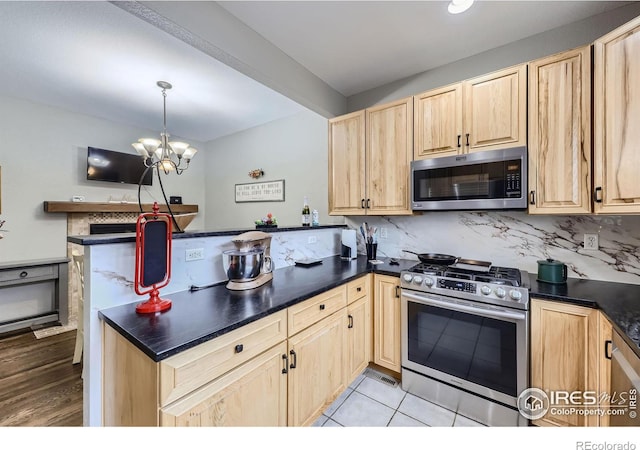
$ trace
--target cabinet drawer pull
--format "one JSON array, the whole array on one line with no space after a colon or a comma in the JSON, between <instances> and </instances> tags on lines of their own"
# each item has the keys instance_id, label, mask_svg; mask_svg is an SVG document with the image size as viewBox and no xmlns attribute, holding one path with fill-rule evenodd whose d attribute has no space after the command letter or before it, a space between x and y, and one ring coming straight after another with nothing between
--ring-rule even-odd
<instances>
[{"instance_id":1,"label":"cabinet drawer pull","mask_svg":"<svg viewBox=\"0 0 640 450\"><path fill-rule=\"evenodd\" d=\"M320 304L319 307L320 310L324 310L325 309L325 305L324 304Z\"/></svg>"},{"instance_id":2,"label":"cabinet drawer pull","mask_svg":"<svg viewBox=\"0 0 640 450\"><path fill-rule=\"evenodd\" d=\"M284 364L284 366L282 370L282 374L287 374L288 372L288 356L285 354L283 354L282 357Z\"/></svg>"},{"instance_id":3,"label":"cabinet drawer pull","mask_svg":"<svg viewBox=\"0 0 640 450\"><path fill-rule=\"evenodd\" d=\"M357 287L356 290L357 292L361 292L362 291L362 287Z\"/></svg>"},{"instance_id":4,"label":"cabinet drawer pull","mask_svg":"<svg viewBox=\"0 0 640 450\"><path fill-rule=\"evenodd\" d=\"M23 271L19 274L20 278L24 278L28 276L28 272L27 271Z\"/></svg>"},{"instance_id":5,"label":"cabinet drawer pull","mask_svg":"<svg viewBox=\"0 0 640 450\"><path fill-rule=\"evenodd\" d=\"M349 329L353 328L353 317L350 313L348 316L349 323L348 321L348 327Z\"/></svg>"},{"instance_id":6,"label":"cabinet drawer pull","mask_svg":"<svg viewBox=\"0 0 640 450\"><path fill-rule=\"evenodd\" d=\"M292 362L289 367L291 369L295 369L297 364L297 356L294 350L290 350L290 354L292 357Z\"/></svg>"},{"instance_id":7,"label":"cabinet drawer pull","mask_svg":"<svg viewBox=\"0 0 640 450\"><path fill-rule=\"evenodd\" d=\"M612 340L605 340L604 346L605 358L610 360L612 359L612 355L610 350L612 345Z\"/></svg>"},{"instance_id":8,"label":"cabinet drawer pull","mask_svg":"<svg viewBox=\"0 0 640 450\"><path fill-rule=\"evenodd\" d=\"M235 353L241 353L243 350L243 344L239 344L235 346Z\"/></svg>"},{"instance_id":9,"label":"cabinet drawer pull","mask_svg":"<svg viewBox=\"0 0 640 450\"><path fill-rule=\"evenodd\" d=\"M533 190L531 191L530 192L530 203L531 205L535 205L535 191Z\"/></svg>"},{"instance_id":10,"label":"cabinet drawer pull","mask_svg":"<svg viewBox=\"0 0 640 450\"><path fill-rule=\"evenodd\" d=\"M602 203L602 195L601 197L602 191L602 187L596 187L594 190L594 201L597 203Z\"/></svg>"}]
</instances>

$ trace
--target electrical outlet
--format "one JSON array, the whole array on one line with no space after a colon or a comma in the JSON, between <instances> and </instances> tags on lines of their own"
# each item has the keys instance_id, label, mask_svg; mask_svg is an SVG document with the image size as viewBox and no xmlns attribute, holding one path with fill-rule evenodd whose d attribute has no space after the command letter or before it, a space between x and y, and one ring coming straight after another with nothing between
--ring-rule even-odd
<instances>
[{"instance_id":1,"label":"electrical outlet","mask_svg":"<svg viewBox=\"0 0 640 450\"><path fill-rule=\"evenodd\" d=\"M308 239L308 244L316 244L317 242L317 237L315 236L309 236Z\"/></svg>"},{"instance_id":2,"label":"electrical outlet","mask_svg":"<svg viewBox=\"0 0 640 450\"><path fill-rule=\"evenodd\" d=\"M194 248L192 249L187 249L185 253L185 261L203 260L204 256L204 249L202 248Z\"/></svg>"},{"instance_id":3,"label":"electrical outlet","mask_svg":"<svg viewBox=\"0 0 640 450\"><path fill-rule=\"evenodd\" d=\"M388 238L388 234L387 229L386 227L381 227L380 230L380 238L382 239L386 239Z\"/></svg>"},{"instance_id":4,"label":"electrical outlet","mask_svg":"<svg viewBox=\"0 0 640 450\"><path fill-rule=\"evenodd\" d=\"M584 234L584 249L587 250L598 250L599 246L598 245L598 235L596 234Z\"/></svg>"}]
</instances>

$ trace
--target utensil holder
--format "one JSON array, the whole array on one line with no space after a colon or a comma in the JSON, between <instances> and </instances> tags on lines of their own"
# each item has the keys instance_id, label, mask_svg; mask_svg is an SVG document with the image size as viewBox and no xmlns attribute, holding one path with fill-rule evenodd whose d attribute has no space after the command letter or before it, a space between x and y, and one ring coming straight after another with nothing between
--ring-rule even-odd
<instances>
[{"instance_id":1,"label":"utensil holder","mask_svg":"<svg viewBox=\"0 0 640 450\"><path fill-rule=\"evenodd\" d=\"M366 246L367 260L375 260L377 255L377 243L365 243Z\"/></svg>"}]
</instances>

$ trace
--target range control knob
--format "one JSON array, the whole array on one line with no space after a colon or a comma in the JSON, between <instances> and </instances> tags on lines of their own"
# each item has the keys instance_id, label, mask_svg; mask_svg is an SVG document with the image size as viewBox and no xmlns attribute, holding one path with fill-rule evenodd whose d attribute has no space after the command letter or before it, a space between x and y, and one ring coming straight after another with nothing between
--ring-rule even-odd
<instances>
[{"instance_id":1,"label":"range control knob","mask_svg":"<svg viewBox=\"0 0 640 450\"><path fill-rule=\"evenodd\" d=\"M404 281L408 283L411 282L412 278L413 278L411 274L404 274L402 278L403 278Z\"/></svg>"},{"instance_id":2,"label":"range control knob","mask_svg":"<svg viewBox=\"0 0 640 450\"><path fill-rule=\"evenodd\" d=\"M416 276L413 278L413 282L417 285L421 285L423 280L422 276Z\"/></svg>"},{"instance_id":3,"label":"range control knob","mask_svg":"<svg viewBox=\"0 0 640 450\"><path fill-rule=\"evenodd\" d=\"M506 294L505 290L502 288L497 288L495 291L496 296L500 298L504 298Z\"/></svg>"},{"instance_id":4,"label":"range control knob","mask_svg":"<svg viewBox=\"0 0 640 450\"><path fill-rule=\"evenodd\" d=\"M510 297L514 300L519 301L522 297L522 293L519 291L514 289L509 292Z\"/></svg>"},{"instance_id":5,"label":"range control knob","mask_svg":"<svg viewBox=\"0 0 640 450\"><path fill-rule=\"evenodd\" d=\"M481 293L485 295L487 295L491 294L492 291L490 287L485 285L481 287Z\"/></svg>"},{"instance_id":6,"label":"range control knob","mask_svg":"<svg viewBox=\"0 0 640 450\"><path fill-rule=\"evenodd\" d=\"M435 282L434 281L433 279L429 277L425 277L424 284L428 287L429 287L433 286Z\"/></svg>"}]
</instances>

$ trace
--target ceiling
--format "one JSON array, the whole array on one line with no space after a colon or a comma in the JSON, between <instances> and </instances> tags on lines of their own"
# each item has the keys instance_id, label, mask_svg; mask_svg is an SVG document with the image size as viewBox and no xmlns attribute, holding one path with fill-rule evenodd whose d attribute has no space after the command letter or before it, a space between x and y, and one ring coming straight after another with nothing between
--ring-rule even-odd
<instances>
[{"instance_id":1,"label":"ceiling","mask_svg":"<svg viewBox=\"0 0 640 450\"><path fill-rule=\"evenodd\" d=\"M155 81L164 80L174 85L167 95L167 129L173 135L204 142L299 112L304 108L298 104L122 9L103 1L36 2L32 1L0 1L0 94L21 98L160 132L162 125L162 94ZM226 1L218 4L345 97L624 5L630 2L594 1L478 1L464 14L454 16L447 14L445 1L274 1Z\"/></svg>"}]
</instances>

